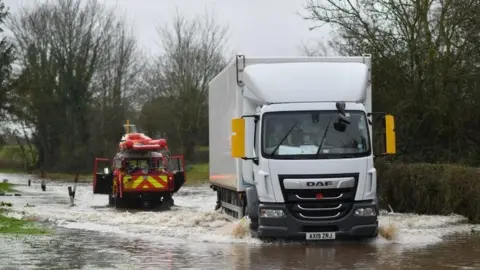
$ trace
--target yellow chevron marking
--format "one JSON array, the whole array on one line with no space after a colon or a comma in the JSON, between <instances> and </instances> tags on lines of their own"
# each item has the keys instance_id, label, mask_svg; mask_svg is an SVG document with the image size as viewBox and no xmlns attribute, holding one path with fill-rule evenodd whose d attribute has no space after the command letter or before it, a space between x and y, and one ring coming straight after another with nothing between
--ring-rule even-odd
<instances>
[{"instance_id":1,"label":"yellow chevron marking","mask_svg":"<svg viewBox=\"0 0 480 270\"><path fill-rule=\"evenodd\" d=\"M129 189L135 189L139 187L143 182L144 180L144 176L138 176L133 180L131 180L132 176L128 175L123 177L123 180L124 188ZM157 181L154 177L150 176L148 176L147 180L153 187L158 188L163 188L164 186L161 182ZM162 175L158 177L163 180L161 181L167 182L167 176ZM140 188L145 188L143 189L150 188L146 185L144 185Z\"/></svg>"},{"instance_id":2,"label":"yellow chevron marking","mask_svg":"<svg viewBox=\"0 0 480 270\"><path fill-rule=\"evenodd\" d=\"M164 186L159 181L154 178L150 176L149 175L148 181L156 188L163 188Z\"/></svg>"}]
</instances>

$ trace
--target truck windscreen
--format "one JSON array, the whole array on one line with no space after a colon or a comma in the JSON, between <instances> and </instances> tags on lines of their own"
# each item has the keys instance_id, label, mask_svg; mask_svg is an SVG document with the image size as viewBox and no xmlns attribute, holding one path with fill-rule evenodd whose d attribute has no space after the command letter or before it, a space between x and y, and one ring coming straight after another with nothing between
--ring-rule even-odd
<instances>
[{"instance_id":1,"label":"truck windscreen","mask_svg":"<svg viewBox=\"0 0 480 270\"><path fill-rule=\"evenodd\" d=\"M265 158L282 159L303 159L348 158L368 156L371 152L367 119L364 111L346 111L346 116L350 123L339 123L339 115L337 111L302 111L290 112L271 112L263 114L262 127L262 154Z\"/></svg>"}]
</instances>

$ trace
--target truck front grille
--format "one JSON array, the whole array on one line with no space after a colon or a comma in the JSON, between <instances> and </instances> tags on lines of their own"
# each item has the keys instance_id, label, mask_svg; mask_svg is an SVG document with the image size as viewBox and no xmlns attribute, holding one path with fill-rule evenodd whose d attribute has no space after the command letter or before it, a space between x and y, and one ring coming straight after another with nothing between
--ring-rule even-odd
<instances>
[{"instance_id":1,"label":"truck front grille","mask_svg":"<svg viewBox=\"0 0 480 270\"><path fill-rule=\"evenodd\" d=\"M359 173L353 174L317 175L279 175L280 184L283 196L289 212L297 218L307 220L314 220L318 221L339 219L343 217L351 211L355 198L358 182ZM308 190L305 184L305 189L300 189L301 184L306 183L306 181L316 182L317 179L333 182L334 186L309 187ZM346 186L341 184L342 179L348 182ZM287 178L290 183L285 183ZM297 179L298 183L291 184L296 181Z\"/></svg>"}]
</instances>

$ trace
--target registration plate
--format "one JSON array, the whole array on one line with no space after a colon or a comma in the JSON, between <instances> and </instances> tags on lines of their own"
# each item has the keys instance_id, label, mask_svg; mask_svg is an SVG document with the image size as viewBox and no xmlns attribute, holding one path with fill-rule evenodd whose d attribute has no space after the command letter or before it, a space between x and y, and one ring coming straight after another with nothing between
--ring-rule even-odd
<instances>
[{"instance_id":1,"label":"registration plate","mask_svg":"<svg viewBox=\"0 0 480 270\"><path fill-rule=\"evenodd\" d=\"M336 234L333 232L316 232L314 233L306 233L306 240L332 240L336 238Z\"/></svg>"}]
</instances>

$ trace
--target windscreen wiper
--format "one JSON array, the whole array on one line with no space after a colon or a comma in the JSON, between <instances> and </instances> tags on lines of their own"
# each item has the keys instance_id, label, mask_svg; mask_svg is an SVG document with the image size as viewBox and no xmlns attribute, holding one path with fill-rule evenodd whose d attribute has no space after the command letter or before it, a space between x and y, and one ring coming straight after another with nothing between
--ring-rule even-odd
<instances>
[{"instance_id":1,"label":"windscreen wiper","mask_svg":"<svg viewBox=\"0 0 480 270\"><path fill-rule=\"evenodd\" d=\"M278 144L270 154L270 155L274 155L274 154L285 140L295 127L297 125L298 121L296 121L292 126L287 133Z\"/></svg>"},{"instance_id":2,"label":"windscreen wiper","mask_svg":"<svg viewBox=\"0 0 480 270\"><path fill-rule=\"evenodd\" d=\"M317 151L315 155L315 159L318 159L318 156L323 145L323 143L325 139L328 132L329 128L330 127L333 116L331 116L328 123L322 138L318 147Z\"/></svg>"}]
</instances>

